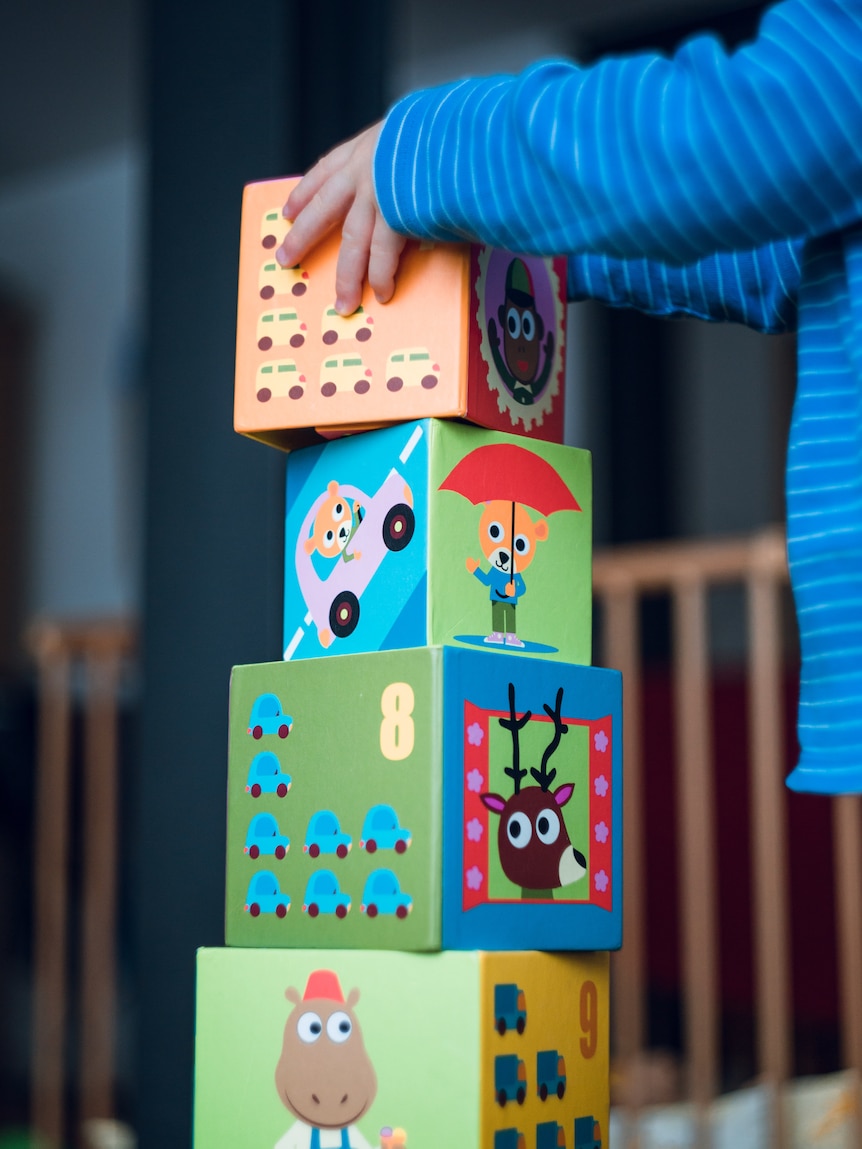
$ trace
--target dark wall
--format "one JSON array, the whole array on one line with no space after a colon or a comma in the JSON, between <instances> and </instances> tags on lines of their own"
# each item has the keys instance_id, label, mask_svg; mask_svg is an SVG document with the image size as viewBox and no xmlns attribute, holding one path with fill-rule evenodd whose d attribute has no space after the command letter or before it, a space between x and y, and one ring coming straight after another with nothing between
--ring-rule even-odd
<instances>
[{"instance_id":1,"label":"dark wall","mask_svg":"<svg viewBox=\"0 0 862 1149\"><path fill-rule=\"evenodd\" d=\"M223 944L226 761L229 675L232 664L276 660L281 650L283 456L274 450L240 438L231 430L237 262L241 193L244 182L302 170L316 154L382 113L385 5L377 1L348 9L264 0L242 4L216 0L150 0L147 20L150 165L147 501L141 742L135 789L134 871L137 1034L136 1126L141 1149L187 1149L191 1142L195 949Z\"/></svg>"}]
</instances>

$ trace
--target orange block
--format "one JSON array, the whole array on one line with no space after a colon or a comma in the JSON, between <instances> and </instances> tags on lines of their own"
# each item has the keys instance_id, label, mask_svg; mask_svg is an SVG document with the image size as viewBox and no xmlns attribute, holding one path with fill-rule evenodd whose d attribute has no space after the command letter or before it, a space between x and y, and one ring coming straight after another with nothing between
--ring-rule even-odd
<instances>
[{"instance_id":1,"label":"orange block","mask_svg":"<svg viewBox=\"0 0 862 1149\"><path fill-rule=\"evenodd\" d=\"M274 255L289 227L281 212L295 179L251 183L244 190L240 249L234 425L237 431L284 449L359 430L424 417L460 417L489 428L562 443L565 351L565 261L521 256L484 246L409 242L401 260L396 295L390 303L379 305L367 285L359 309L347 319L335 313L335 270L340 238L334 233L294 268L281 268Z\"/></svg>"}]
</instances>

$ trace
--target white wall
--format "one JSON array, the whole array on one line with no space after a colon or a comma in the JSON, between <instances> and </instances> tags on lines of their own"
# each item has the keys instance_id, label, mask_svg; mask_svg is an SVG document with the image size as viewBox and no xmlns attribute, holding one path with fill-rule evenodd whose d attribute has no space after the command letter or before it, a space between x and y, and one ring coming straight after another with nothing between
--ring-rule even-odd
<instances>
[{"instance_id":1,"label":"white wall","mask_svg":"<svg viewBox=\"0 0 862 1149\"><path fill-rule=\"evenodd\" d=\"M35 360L31 374L33 423L29 473L23 476L32 524L27 557L29 613L71 616L131 612L138 602L139 532L139 405L134 373L142 243L142 156L130 144L71 164L0 183L0 280L27 303L36 320Z\"/></svg>"}]
</instances>

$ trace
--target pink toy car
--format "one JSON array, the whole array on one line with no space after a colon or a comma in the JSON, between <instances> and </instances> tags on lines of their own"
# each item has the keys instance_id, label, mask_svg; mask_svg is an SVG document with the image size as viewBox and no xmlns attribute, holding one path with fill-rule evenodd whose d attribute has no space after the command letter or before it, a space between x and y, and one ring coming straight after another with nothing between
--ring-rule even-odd
<instances>
[{"instance_id":1,"label":"pink toy car","mask_svg":"<svg viewBox=\"0 0 862 1149\"><path fill-rule=\"evenodd\" d=\"M412 538L415 527L412 492L403 477L393 468L377 492L371 497L352 485L331 484L312 504L300 529L295 550L296 574L303 597L317 629L321 645L328 648L334 637L348 637L355 629L359 620L360 609L359 600L387 553L404 549ZM333 509L333 498L343 513L353 516L350 529L325 578L320 577L312 560L312 553L316 548L330 556L333 547L324 552L330 532L327 523L318 525L318 516ZM314 541L319 535L321 542L316 546Z\"/></svg>"}]
</instances>

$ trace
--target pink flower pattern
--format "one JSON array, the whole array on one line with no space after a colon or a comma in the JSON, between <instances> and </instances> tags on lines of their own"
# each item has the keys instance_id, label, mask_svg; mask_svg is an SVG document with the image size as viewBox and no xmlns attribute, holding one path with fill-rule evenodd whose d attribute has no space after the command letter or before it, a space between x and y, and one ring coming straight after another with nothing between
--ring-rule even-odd
<instances>
[{"instance_id":1,"label":"pink flower pattern","mask_svg":"<svg viewBox=\"0 0 862 1149\"><path fill-rule=\"evenodd\" d=\"M467 735L468 743L472 746L481 746L484 736L484 731L482 726L478 722L473 722L467 729Z\"/></svg>"},{"instance_id":2,"label":"pink flower pattern","mask_svg":"<svg viewBox=\"0 0 862 1149\"><path fill-rule=\"evenodd\" d=\"M481 840L483 832L483 826L479 819L473 818L466 824L466 834L469 841L473 842L477 842Z\"/></svg>"},{"instance_id":3,"label":"pink flower pattern","mask_svg":"<svg viewBox=\"0 0 862 1149\"><path fill-rule=\"evenodd\" d=\"M609 788L609 784L607 778L602 774L595 779L594 786L596 794L600 797L606 796Z\"/></svg>"},{"instance_id":4,"label":"pink flower pattern","mask_svg":"<svg viewBox=\"0 0 862 1149\"><path fill-rule=\"evenodd\" d=\"M477 866L472 866L466 873L465 877L468 888L475 891L480 889L484 880L484 876Z\"/></svg>"},{"instance_id":5,"label":"pink flower pattern","mask_svg":"<svg viewBox=\"0 0 862 1149\"><path fill-rule=\"evenodd\" d=\"M482 774L479 770L474 768L466 775L466 781L468 790L474 793L480 793L484 784L484 778Z\"/></svg>"}]
</instances>

